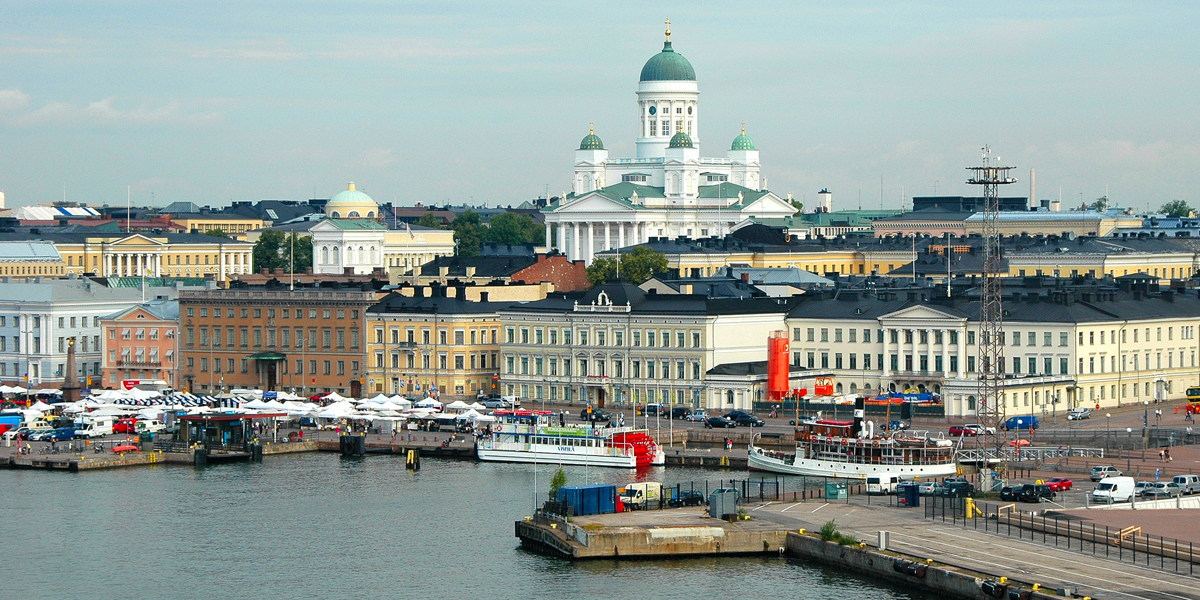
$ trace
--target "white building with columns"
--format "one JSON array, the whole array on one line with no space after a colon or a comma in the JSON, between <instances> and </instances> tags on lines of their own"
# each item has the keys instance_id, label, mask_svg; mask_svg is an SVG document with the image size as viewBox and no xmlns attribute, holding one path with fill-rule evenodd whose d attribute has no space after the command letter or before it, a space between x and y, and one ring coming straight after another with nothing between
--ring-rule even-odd
<instances>
[{"instance_id":1,"label":"white building with columns","mask_svg":"<svg viewBox=\"0 0 1200 600\"><path fill-rule=\"evenodd\" d=\"M207 277L223 282L233 275L252 273L253 243L196 233L130 234L111 234L43 232L16 235L51 241L65 262L67 275L91 275L103 277L143 277L200 278Z\"/></svg>"},{"instance_id":2,"label":"white building with columns","mask_svg":"<svg viewBox=\"0 0 1200 600\"><path fill-rule=\"evenodd\" d=\"M594 129L583 138L576 153L571 194L545 209L547 245L565 252L571 260L591 262L596 252L648 242L650 237L699 237L724 236L734 225L753 215L762 218L787 217L797 212L791 203L766 190L766 180L761 175L758 150L742 128L723 158L700 157L699 92L695 72L689 61L673 49L668 25L663 50L649 59L641 70L637 92L638 127L636 158L611 158Z\"/></svg>"},{"instance_id":3,"label":"white building with columns","mask_svg":"<svg viewBox=\"0 0 1200 600\"><path fill-rule=\"evenodd\" d=\"M390 229L378 220L378 205L365 193L357 190L351 181L346 190L335 195L325 206L326 218L309 228L313 244L313 266L315 274L344 274L348 269L355 274L368 274L379 268L404 274L438 257L455 255L453 231L405 224L403 229Z\"/></svg>"}]
</instances>

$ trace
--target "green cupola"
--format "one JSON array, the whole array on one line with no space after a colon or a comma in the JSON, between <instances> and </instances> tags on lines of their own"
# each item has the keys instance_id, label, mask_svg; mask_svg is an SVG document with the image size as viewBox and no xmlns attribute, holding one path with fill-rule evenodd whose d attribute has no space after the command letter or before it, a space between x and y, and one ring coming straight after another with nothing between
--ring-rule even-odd
<instances>
[{"instance_id":1,"label":"green cupola","mask_svg":"<svg viewBox=\"0 0 1200 600\"><path fill-rule=\"evenodd\" d=\"M751 151L756 150L756 148L753 141L745 132L744 122L743 121L741 134L735 137L731 146L731 151Z\"/></svg>"},{"instance_id":2,"label":"green cupola","mask_svg":"<svg viewBox=\"0 0 1200 600\"><path fill-rule=\"evenodd\" d=\"M687 133L680 131L671 138L669 142L668 148L694 148L691 137Z\"/></svg>"},{"instance_id":3,"label":"green cupola","mask_svg":"<svg viewBox=\"0 0 1200 600\"><path fill-rule=\"evenodd\" d=\"M605 150L602 140L598 136L594 134L594 128L592 124L589 125L589 134L582 139L578 150Z\"/></svg>"}]
</instances>

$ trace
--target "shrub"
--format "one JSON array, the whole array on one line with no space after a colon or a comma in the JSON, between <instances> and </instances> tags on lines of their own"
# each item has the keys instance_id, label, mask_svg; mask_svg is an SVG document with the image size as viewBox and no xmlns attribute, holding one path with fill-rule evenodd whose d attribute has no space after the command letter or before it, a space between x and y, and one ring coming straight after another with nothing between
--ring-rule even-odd
<instances>
[{"instance_id":1,"label":"shrub","mask_svg":"<svg viewBox=\"0 0 1200 600\"><path fill-rule=\"evenodd\" d=\"M823 524L819 532L820 538L824 541L836 541L840 535L836 527L834 520L830 520Z\"/></svg>"}]
</instances>

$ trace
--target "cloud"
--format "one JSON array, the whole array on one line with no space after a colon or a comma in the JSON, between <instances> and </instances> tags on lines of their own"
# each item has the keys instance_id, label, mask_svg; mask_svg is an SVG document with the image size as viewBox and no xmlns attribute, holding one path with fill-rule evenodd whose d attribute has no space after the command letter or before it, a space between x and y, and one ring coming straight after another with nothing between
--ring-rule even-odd
<instances>
[{"instance_id":1,"label":"cloud","mask_svg":"<svg viewBox=\"0 0 1200 600\"><path fill-rule=\"evenodd\" d=\"M190 57L198 59L280 61L319 59L342 61L361 61L366 60L385 61L439 58L487 57L538 54L546 51L547 47L542 45L475 46L459 41L450 43L421 38L383 36L372 38L357 38L352 41L339 42L325 49L305 51L294 48L285 40L251 40L223 46L203 48L190 51Z\"/></svg>"},{"instance_id":2,"label":"cloud","mask_svg":"<svg viewBox=\"0 0 1200 600\"><path fill-rule=\"evenodd\" d=\"M11 111L23 108L29 103L29 95L18 89L8 89L6 90L0 90L0 112Z\"/></svg>"},{"instance_id":3,"label":"cloud","mask_svg":"<svg viewBox=\"0 0 1200 600\"><path fill-rule=\"evenodd\" d=\"M270 61L279 61L300 59L306 56L303 52L294 49L284 40L253 40L226 47L203 48L190 52L191 58L224 60L235 59Z\"/></svg>"},{"instance_id":4,"label":"cloud","mask_svg":"<svg viewBox=\"0 0 1200 600\"><path fill-rule=\"evenodd\" d=\"M374 148L363 151L360 155L359 160L366 166L373 168L383 168L397 163L399 159L395 156L393 148Z\"/></svg>"},{"instance_id":5,"label":"cloud","mask_svg":"<svg viewBox=\"0 0 1200 600\"><path fill-rule=\"evenodd\" d=\"M11 114L28 104L29 96L18 90L2 90L0 94L0 111L8 110L8 115L0 114L0 122L17 126L44 125L118 127L150 125L204 126L218 122L224 117L223 113L185 107L181 102L175 101L156 107L144 106L125 108L116 106L117 97L110 97L82 106L64 102L51 102L39 108L25 113Z\"/></svg>"}]
</instances>

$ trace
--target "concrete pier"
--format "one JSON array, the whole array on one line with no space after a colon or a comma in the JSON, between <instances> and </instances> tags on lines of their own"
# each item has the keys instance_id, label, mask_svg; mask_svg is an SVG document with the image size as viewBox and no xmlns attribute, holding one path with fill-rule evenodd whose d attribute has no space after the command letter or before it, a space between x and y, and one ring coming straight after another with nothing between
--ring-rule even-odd
<instances>
[{"instance_id":1,"label":"concrete pier","mask_svg":"<svg viewBox=\"0 0 1200 600\"><path fill-rule=\"evenodd\" d=\"M640 558L666 558L682 556L769 553L781 553L785 547L787 531L774 524L763 521L738 521L732 523L710 517L701 508L694 507L659 511L644 511L572 517L570 522L554 517L539 515L516 523L515 534L527 548L575 559L611 557Z\"/></svg>"}]
</instances>

